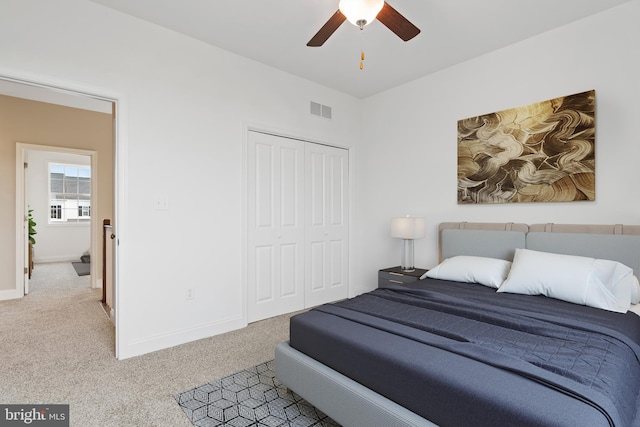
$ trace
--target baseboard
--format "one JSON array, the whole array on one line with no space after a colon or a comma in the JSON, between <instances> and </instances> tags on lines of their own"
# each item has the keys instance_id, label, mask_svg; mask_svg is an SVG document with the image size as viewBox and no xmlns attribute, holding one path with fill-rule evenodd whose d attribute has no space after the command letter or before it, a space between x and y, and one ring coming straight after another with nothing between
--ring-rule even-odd
<instances>
[{"instance_id":1,"label":"baseboard","mask_svg":"<svg viewBox=\"0 0 640 427\"><path fill-rule=\"evenodd\" d=\"M0 290L0 301L7 300L22 298L23 296L22 292L19 292L15 289L10 289L8 290Z\"/></svg>"},{"instance_id":2,"label":"baseboard","mask_svg":"<svg viewBox=\"0 0 640 427\"><path fill-rule=\"evenodd\" d=\"M105 314L113 324L115 327L115 313L114 309L108 306L107 304L100 301L100 305L103 310Z\"/></svg>"},{"instance_id":3,"label":"baseboard","mask_svg":"<svg viewBox=\"0 0 640 427\"><path fill-rule=\"evenodd\" d=\"M126 346L119 348L118 357L120 360L145 354L183 344L201 339L207 338L242 328L248 325L241 316L238 316L185 329L164 334L159 334L151 337L133 340L129 340Z\"/></svg>"},{"instance_id":4,"label":"baseboard","mask_svg":"<svg viewBox=\"0 0 640 427\"><path fill-rule=\"evenodd\" d=\"M62 255L60 256L35 257L33 258L34 264L43 263L66 262L80 262L80 257L73 255Z\"/></svg>"}]
</instances>

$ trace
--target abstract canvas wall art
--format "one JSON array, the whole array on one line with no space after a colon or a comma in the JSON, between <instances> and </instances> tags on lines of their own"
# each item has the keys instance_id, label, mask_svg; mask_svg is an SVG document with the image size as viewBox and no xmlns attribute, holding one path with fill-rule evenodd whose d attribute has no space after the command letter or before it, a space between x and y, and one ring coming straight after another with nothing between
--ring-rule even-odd
<instances>
[{"instance_id":1,"label":"abstract canvas wall art","mask_svg":"<svg viewBox=\"0 0 640 427\"><path fill-rule=\"evenodd\" d=\"M525 106L469 118L458 121L458 204L486 204L503 203L589 201L595 200L595 90L561 97Z\"/></svg>"}]
</instances>

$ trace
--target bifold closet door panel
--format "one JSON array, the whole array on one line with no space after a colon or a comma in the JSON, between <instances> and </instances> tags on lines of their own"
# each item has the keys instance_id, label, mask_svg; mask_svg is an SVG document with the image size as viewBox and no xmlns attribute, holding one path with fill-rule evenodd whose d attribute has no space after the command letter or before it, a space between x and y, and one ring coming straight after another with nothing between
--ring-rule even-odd
<instances>
[{"instance_id":1,"label":"bifold closet door panel","mask_svg":"<svg viewBox=\"0 0 640 427\"><path fill-rule=\"evenodd\" d=\"M348 150L316 144L306 144L305 183L306 188L305 201L306 228L305 299L305 308L311 307L348 297L349 219L349 183Z\"/></svg>"},{"instance_id":2,"label":"bifold closet door panel","mask_svg":"<svg viewBox=\"0 0 640 427\"><path fill-rule=\"evenodd\" d=\"M256 132L249 132L247 161L248 181L247 232L248 236L247 313L250 322L302 309L304 305L304 246L305 238L304 215L304 158L305 142Z\"/></svg>"}]
</instances>

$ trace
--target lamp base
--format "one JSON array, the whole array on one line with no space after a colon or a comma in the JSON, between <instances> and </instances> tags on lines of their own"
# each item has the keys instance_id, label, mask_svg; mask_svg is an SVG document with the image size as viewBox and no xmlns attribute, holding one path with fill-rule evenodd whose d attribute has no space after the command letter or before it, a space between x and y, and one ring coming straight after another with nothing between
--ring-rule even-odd
<instances>
[{"instance_id":1,"label":"lamp base","mask_svg":"<svg viewBox=\"0 0 640 427\"><path fill-rule=\"evenodd\" d=\"M414 262L414 243L413 239L404 239L403 251L402 253L401 270L404 272L411 272L415 271Z\"/></svg>"}]
</instances>

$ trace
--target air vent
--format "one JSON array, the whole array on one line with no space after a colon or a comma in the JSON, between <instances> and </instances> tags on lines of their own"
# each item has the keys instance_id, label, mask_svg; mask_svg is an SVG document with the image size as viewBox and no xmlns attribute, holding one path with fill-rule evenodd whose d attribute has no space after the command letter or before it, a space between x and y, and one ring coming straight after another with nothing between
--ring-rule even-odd
<instances>
[{"instance_id":1,"label":"air vent","mask_svg":"<svg viewBox=\"0 0 640 427\"><path fill-rule=\"evenodd\" d=\"M318 103L311 101L310 104L310 112L313 116L314 115L328 119L332 119L332 108L328 106Z\"/></svg>"}]
</instances>

